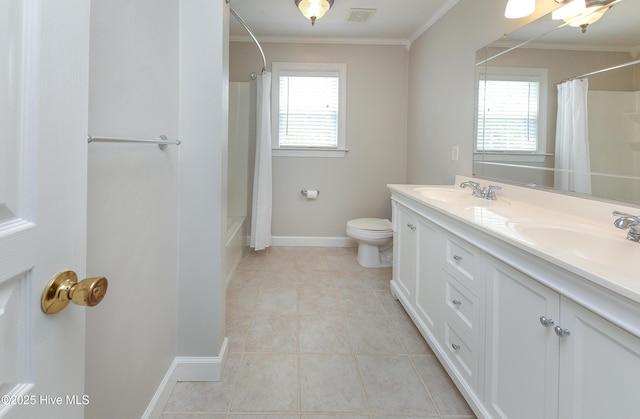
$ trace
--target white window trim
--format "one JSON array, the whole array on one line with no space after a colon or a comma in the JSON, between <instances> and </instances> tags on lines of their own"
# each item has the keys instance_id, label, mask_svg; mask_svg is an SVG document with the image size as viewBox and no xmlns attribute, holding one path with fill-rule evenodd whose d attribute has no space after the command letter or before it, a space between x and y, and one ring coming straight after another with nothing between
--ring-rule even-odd
<instances>
[{"instance_id":1,"label":"white window trim","mask_svg":"<svg viewBox=\"0 0 640 419\"><path fill-rule=\"evenodd\" d=\"M478 67L476 73L475 96L478 103L478 83L482 80L486 79L505 80L524 80L527 78L534 78L540 82L538 121L538 135L537 150L530 152L505 151L501 152L495 151L481 151L477 148L478 104L476 103L475 119L474 150L474 160L480 160L482 155L491 160L503 161L542 162L547 157L553 155L546 152L547 138L547 112L548 104L547 100L548 92L548 69L541 68L499 67L482 66Z\"/></svg>"},{"instance_id":2,"label":"white window trim","mask_svg":"<svg viewBox=\"0 0 640 419\"><path fill-rule=\"evenodd\" d=\"M349 151L346 147L346 85L347 65L343 63L306 63L284 62L272 62L272 155L278 157L278 156L301 157L344 157L347 151ZM339 83L338 137L338 146L334 148L324 147L279 147L279 81L281 72L293 72L302 75L326 75L329 73L338 73Z\"/></svg>"}]
</instances>

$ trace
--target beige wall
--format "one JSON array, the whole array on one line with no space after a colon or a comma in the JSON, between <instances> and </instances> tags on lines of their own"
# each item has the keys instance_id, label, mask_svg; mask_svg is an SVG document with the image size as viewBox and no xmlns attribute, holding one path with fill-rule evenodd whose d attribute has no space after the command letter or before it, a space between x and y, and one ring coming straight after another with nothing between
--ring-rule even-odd
<instances>
[{"instance_id":1,"label":"beige wall","mask_svg":"<svg viewBox=\"0 0 640 419\"><path fill-rule=\"evenodd\" d=\"M391 217L389 194L385 184L405 182L407 89L408 52L404 46L297 44L264 43L263 47L268 61L269 70L273 61L294 62L335 62L347 64L347 147L349 151L344 158L273 157L273 213L272 234L277 237L345 237L345 224L349 219L363 217ZM230 49L230 81L247 81L251 72L258 72L262 66L259 53L253 43L232 42ZM304 188L318 189L321 193L316 201L306 201L299 191Z\"/></svg>"}]
</instances>

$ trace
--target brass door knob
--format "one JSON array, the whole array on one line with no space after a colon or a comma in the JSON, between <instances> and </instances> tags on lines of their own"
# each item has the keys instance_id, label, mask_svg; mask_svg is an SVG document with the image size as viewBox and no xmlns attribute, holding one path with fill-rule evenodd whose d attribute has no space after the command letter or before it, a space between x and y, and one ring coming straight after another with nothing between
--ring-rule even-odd
<instances>
[{"instance_id":1,"label":"brass door knob","mask_svg":"<svg viewBox=\"0 0 640 419\"><path fill-rule=\"evenodd\" d=\"M70 301L78 305L89 306L94 306L100 303L106 294L108 286L108 280L104 277L96 277L88 278L78 282L76 273L72 271L65 271L55 275L45 288L42 295L41 304L42 310L48 314L53 314L59 312L68 305Z\"/></svg>"}]
</instances>

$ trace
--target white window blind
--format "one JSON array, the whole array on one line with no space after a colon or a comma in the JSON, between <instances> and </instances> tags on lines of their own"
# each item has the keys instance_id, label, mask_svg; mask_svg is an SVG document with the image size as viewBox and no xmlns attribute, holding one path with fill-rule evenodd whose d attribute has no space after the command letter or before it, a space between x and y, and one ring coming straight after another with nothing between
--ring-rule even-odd
<instances>
[{"instance_id":1,"label":"white window blind","mask_svg":"<svg viewBox=\"0 0 640 419\"><path fill-rule=\"evenodd\" d=\"M281 71L279 79L279 147L296 147L337 148L339 144L338 135L339 111L339 76L305 76L289 75Z\"/></svg>"},{"instance_id":2,"label":"white window blind","mask_svg":"<svg viewBox=\"0 0 640 419\"><path fill-rule=\"evenodd\" d=\"M490 80L480 80L478 94L479 99L477 133L477 150L481 152L500 151L525 152L534 152L538 150L539 128L540 81L527 80Z\"/></svg>"}]
</instances>

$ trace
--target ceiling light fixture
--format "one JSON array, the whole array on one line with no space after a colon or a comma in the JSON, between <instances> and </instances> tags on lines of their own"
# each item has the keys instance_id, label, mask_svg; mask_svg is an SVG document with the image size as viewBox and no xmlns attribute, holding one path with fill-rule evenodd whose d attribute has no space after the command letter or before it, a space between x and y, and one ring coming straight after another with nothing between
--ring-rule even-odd
<instances>
[{"instance_id":1,"label":"ceiling light fixture","mask_svg":"<svg viewBox=\"0 0 640 419\"><path fill-rule=\"evenodd\" d=\"M320 19L332 6L335 0L294 0L296 5L304 16L311 21L312 26L314 26L317 19Z\"/></svg>"},{"instance_id":2,"label":"ceiling light fixture","mask_svg":"<svg viewBox=\"0 0 640 419\"><path fill-rule=\"evenodd\" d=\"M521 18L527 16L531 14L535 11L535 0L508 0L505 11L504 16L511 19Z\"/></svg>"},{"instance_id":3,"label":"ceiling light fixture","mask_svg":"<svg viewBox=\"0 0 640 419\"><path fill-rule=\"evenodd\" d=\"M572 2L556 10L552 14L552 19L557 20L563 20L573 27L580 27L583 33L586 32L587 26L599 20L612 6L607 6L615 1L613 0L573 0Z\"/></svg>"}]
</instances>

